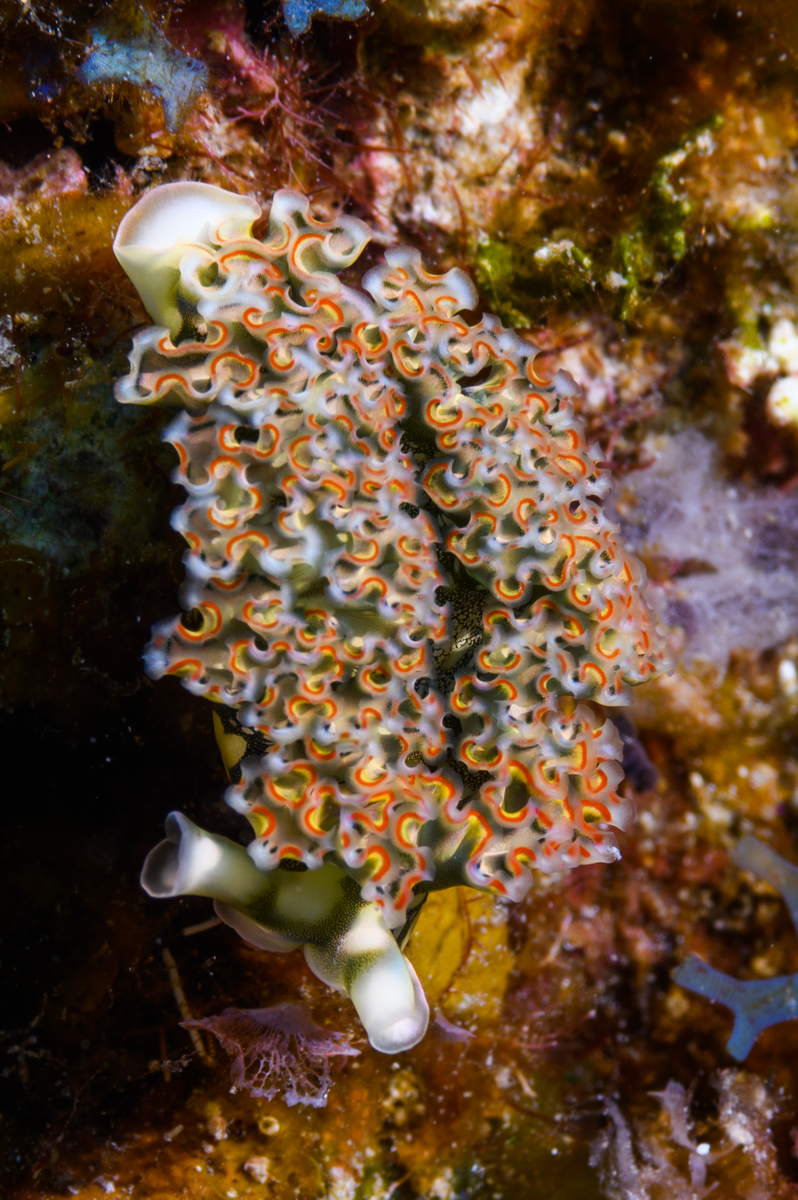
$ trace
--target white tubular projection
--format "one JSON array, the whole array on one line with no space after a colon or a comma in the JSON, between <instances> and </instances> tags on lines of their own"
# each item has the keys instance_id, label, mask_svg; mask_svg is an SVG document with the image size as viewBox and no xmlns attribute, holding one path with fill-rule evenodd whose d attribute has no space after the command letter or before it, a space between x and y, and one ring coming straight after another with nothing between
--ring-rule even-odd
<instances>
[{"instance_id":1,"label":"white tubular projection","mask_svg":"<svg viewBox=\"0 0 798 1200\"><path fill-rule=\"evenodd\" d=\"M303 944L308 967L324 982L351 997L372 1046L381 1053L396 1054L417 1044L425 1035L429 1018L429 1007L412 965L403 955L378 909L342 889L346 874L332 864L306 872L259 871L244 848L223 837L207 833L182 813L172 812L166 820L167 839L158 844L146 858L140 878L144 890L156 899L195 894L213 898L217 914L245 940L262 950L284 953ZM329 925L334 933L317 942L311 940L314 928L323 931ZM268 913L269 925L262 924L263 912Z\"/></svg>"},{"instance_id":2,"label":"white tubular projection","mask_svg":"<svg viewBox=\"0 0 798 1200\"><path fill-rule=\"evenodd\" d=\"M179 280L179 264L187 248L218 246L221 239L250 236L252 223L262 212L257 202L211 185L193 182L178 182L160 186L146 193L121 220L113 246L115 255L135 286L146 309L157 325L168 327L173 337L180 331L182 316L177 303L177 287Z\"/></svg>"},{"instance_id":3,"label":"white tubular projection","mask_svg":"<svg viewBox=\"0 0 798 1200\"><path fill-rule=\"evenodd\" d=\"M413 966L403 955L376 906L368 905L361 908L353 922L331 954L328 948L305 947L305 958L314 974L330 985L349 994L373 1047L382 1053L394 1054L411 1048L424 1038L429 1020L429 1007Z\"/></svg>"},{"instance_id":4,"label":"white tubular projection","mask_svg":"<svg viewBox=\"0 0 798 1200\"><path fill-rule=\"evenodd\" d=\"M171 898L182 895L201 895L238 907L244 907L264 890L266 881L263 874L255 866L244 848L226 838L208 833L196 825L182 813L172 811L167 818L165 826L168 839L159 843L147 856L141 874L141 885L147 893L156 898Z\"/></svg>"}]
</instances>

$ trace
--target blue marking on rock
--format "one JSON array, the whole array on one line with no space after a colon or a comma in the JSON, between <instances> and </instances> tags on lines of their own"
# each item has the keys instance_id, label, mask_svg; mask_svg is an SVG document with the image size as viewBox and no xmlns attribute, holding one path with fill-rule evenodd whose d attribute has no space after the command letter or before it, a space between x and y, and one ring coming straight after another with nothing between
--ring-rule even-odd
<instances>
[{"instance_id":1,"label":"blue marking on rock","mask_svg":"<svg viewBox=\"0 0 798 1200\"><path fill-rule=\"evenodd\" d=\"M761 1031L777 1023L798 1018L798 973L765 980L740 980L714 969L696 955L691 955L674 969L671 976L677 984L731 1009L735 1017L734 1029L726 1047L730 1055L739 1061L745 1060ZM794 924L798 931L798 868L777 854L769 847L753 837L747 836L738 843L731 855L737 865L754 873L779 891L788 907Z\"/></svg>"},{"instance_id":2,"label":"blue marking on rock","mask_svg":"<svg viewBox=\"0 0 798 1200\"><path fill-rule=\"evenodd\" d=\"M119 37L117 31L97 26L90 31L92 39L90 53L77 72L85 84L120 81L133 84L155 94L162 102L166 127L171 132L177 132L208 83L208 70L204 63L193 59L175 49L153 23L148 21L125 37Z\"/></svg>"},{"instance_id":3,"label":"blue marking on rock","mask_svg":"<svg viewBox=\"0 0 798 1200\"><path fill-rule=\"evenodd\" d=\"M369 6L362 0L283 0L284 17L290 33L295 36L307 32L314 16L328 16L344 20L355 21L369 15Z\"/></svg>"}]
</instances>

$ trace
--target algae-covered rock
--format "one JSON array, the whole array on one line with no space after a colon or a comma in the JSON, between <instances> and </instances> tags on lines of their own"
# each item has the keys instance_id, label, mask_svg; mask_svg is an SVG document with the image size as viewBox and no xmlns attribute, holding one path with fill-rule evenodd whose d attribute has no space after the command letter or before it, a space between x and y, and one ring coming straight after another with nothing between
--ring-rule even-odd
<instances>
[{"instance_id":1,"label":"algae-covered rock","mask_svg":"<svg viewBox=\"0 0 798 1200\"><path fill-rule=\"evenodd\" d=\"M798 631L792 589L796 557L798 236L794 154L798 16L784 3L575 0L508 3L385 0L365 3L174 3L0 3L4 51L0 119L0 579L4 922L0 1190L14 1200L116 1195L480 1199L536 1194L560 1197L789 1196L796 1190L797 1021L765 1027L741 1065L727 1055L733 1013L678 984L679 964L701 960L726 979L770 988L798 972L798 941L780 893L738 861L741 840L754 837L790 864L798 864ZM243 827L221 801L227 781L212 732L212 708L168 680L152 686L140 662L152 625L172 612L182 573L173 450L160 439L170 415L118 406L111 395L135 335L150 321L110 249L122 217L157 184L188 180L255 198L265 212L280 186L304 192L318 221L353 215L377 232L363 269L397 241L416 248L434 273L460 267L480 291L470 326L492 310L541 349L534 366L542 383L567 369L583 390L570 398L603 470L614 472L616 517L646 564L677 670L640 690L623 736L627 800L638 817L619 842L623 859L540 880L517 906L456 887L429 897L407 949L432 1005L429 1036L405 1055L381 1056L368 1046L345 1001L313 976L298 955L266 954L218 923L200 898L156 904L138 888L138 872L171 807L237 842ZM208 1033L225 1009L266 1010L299 1004L321 1043L353 1047L333 1068L325 1108L230 1091L229 1059Z\"/></svg>"}]
</instances>

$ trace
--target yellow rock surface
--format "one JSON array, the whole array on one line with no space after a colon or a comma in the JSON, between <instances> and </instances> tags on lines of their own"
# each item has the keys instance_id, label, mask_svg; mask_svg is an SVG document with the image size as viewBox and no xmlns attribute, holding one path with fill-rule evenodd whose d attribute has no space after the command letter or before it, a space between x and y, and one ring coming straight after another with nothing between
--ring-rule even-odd
<instances>
[{"instance_id":1,"label":"yellow rock surface","mask_svg":"<svg viewBox=\"0 0 798 1200\"><path fill-rule=\"evenodd\" d=\"M418 974L432 1007L439 1005L454 1019L473 1018L481 1022L496 1021L514 963L514 957L508 946L506 921L503 908L492 897L459 887L430 895L410 943L408 955Z\"/></svg>"}]
</instances>

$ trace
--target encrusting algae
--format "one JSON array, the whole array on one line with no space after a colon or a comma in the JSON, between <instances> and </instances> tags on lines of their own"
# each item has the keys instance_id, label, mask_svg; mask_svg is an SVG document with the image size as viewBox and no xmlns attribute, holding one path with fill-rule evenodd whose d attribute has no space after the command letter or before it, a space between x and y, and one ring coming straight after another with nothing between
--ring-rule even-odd
<instances>
[{"instance_id":1,"label":"encrusting algae","mask_svg":"<svg viewBox=\"0 0 798 1200\"><path fill-rule=\"evenodd\" d=\"M172 520L188 543L185 615L159 624L145 656L150 676L174 675L214 703L217 737L232 781L227 803L249 818L256 835L246 851L172 813L165 841L149 855L141 880L150 895L212 895L219 916L263 949L283 951L300 944L314 973L351 996L375 1048L391 1053L413 1046L425 1033L429 1011L414 970L400 952L428 892L462 884L518 900L530 887L532 867L548 872L619 857L609 826L626 827L632 808L619 795L621 744L612 722L600 720L586 702L623 705L629 688L668 667L663 641L642 600L644 573L600 508L611 478L598 464L569 402L574 383L563 372L548 384L534 373L535 349L489 315L472 325L460 314L476 306L476 293L463 271L428 275L417 251L394 247L355 290L337 276L359 256L371 232L353 217L316 221L304 196L285 190L275 193L263 242L250 233L259 205L206 184L181 183L157 188L142 198L118 228L115 250L157 324L135 335L130 374L116 385L121 403L174 403L185 408L163 435L179 450L178 480L189 495Z\"/></svg>"},{"instance_id":2,"label":"encrusting algae","mask_svg":"<svg viewBox=\"0 0 798 1200\"><path fill-rule=\"evenodd\" d=\"M236 1196L241 1200L496 1200L505 1197L785 1200L796 1195L798 1020L763 1027L742 1065L728 1056L733 1013L674 981L680 964L708 963L730 1000L774 996L779 1019L798 968L798 944L786 904L765 879L735 866L746 836L795 864L798 803L795 482L796 210L798 23L790 5L569 0L381 0L356 24L361 0L182 1L177 4L11 0L0 7L4 35L0 181L3 316L0 320L0 590L4 813L3 1029L0 1033L0 1191L21 1200ZM186 896L159 905L138 888L138 870L170 807L237 843L248 823L222 801L225 774L209 727L216 724L239 801L266 756L311 762L338 823L305 833L287 808L279 845L324 858L320 868L261 871L239 845L241 869L307 914L311 881L337 880L346 930L375 860L347 867L338 832L371 794L309 751L325 721L349 733L361 675L345 691L331 680L335 717L295 707L280 744L274 714L299 683L281 677L261 731L246 723L256 700L199 701L174 680L147 681L139 659L151 625L175 610L184 539L169 528L169 511L186 500L159 432L187 412L113 401L132 336L148 318L110 248L124 213L161 184L192 180L217 185L251 212L285 186L311 197L315 218L362 217L375 236L351 266L329 268L383 324L390 318L357 283L394 242L418 247L429 272L461 266L480 288L480 308L449 316L471 329L486 306L542 349L535 375L570 370L583 391L568 398L616 485L606 512L653 579L645 600L667 625L678 670L634 691L633 724L582 699L599 726L611 715L624 744L622 793L638 816L619 839L623 860L550 875L530 867L515 882L497 859L491 880L531 888L517 904L493 888L441 885L464 866L419 836L381 898L361 906L401 979L405 923L427 902L404 949L431 1007L428 1035L397 1057L369 1048L352 1004L312 974L300 953L264 953L212 919L206 900ZM423 744L437 717L405 738L423 757L405 769L451 780L466 833L483 801L507 810L501 788L461 753L476 713L503 756L529 761L504 743L510 701L480 692L462 719L444 686L443 646L425 638L430 692L440 708L438 759ZM483 590L491 597L469 622L451 676L478 675L490 608L529 620L445 546L487 503L446 513L432 541L444 608ZM209 642L182 645L166 623L160 662L195 657L223 693L240 678L225 666L226 641L321 639L298 585L273 631L254 631L219 603L226 624ZM379 611L376 591L363 606L381 621L331 643L359 638L390 675L388 691L367 706L390 712L406 626ZM410 428L393 421L409 462L416 527L441 521L422 474L441 452L432 426ZM181 434L188 474L208 468L221 400L197 402ZM347 535L344 515L309 488L321 434L316 429L295 470L313 529ZM204 503L221 517L249 485L261 489L270 462L215 446L238 464ZM293 493L274 484L255 523L276 557L289 545L274 516L303 520ZM200 634L214 585L191 576L182 625ZM403 803L414 803L394 741L386 746L370 729ZM372 572L397 593L400 551L388 535ZM249 550L238 567L282 596L292 580L273 578ZM223 532L186 507L187 528L215 553ZM265 344L236 324L231 345L259 364ZM355 606L322 592L313 606L343 624ZM286 914L260 912L259 943L275 945ZM236 438L262 434L259 422L224 403ZM348 827L369 853L388 841L388 830ZM475 551L504 535L503 518L474 534ZM317 552L340 562L357 544L325 540ZM173 330L178 354L211 331ZM402 883L432 868L397 911ZM247 674L283 670L241 654ZM327 422L327 461L345 457ZM244 1072L238 1088L220 1032ZM413 610L431 617L438 587ZM192 416L206 407L205 449ZM464 394L486 379L453 377Z\"/></svg>"}]
</instances>

